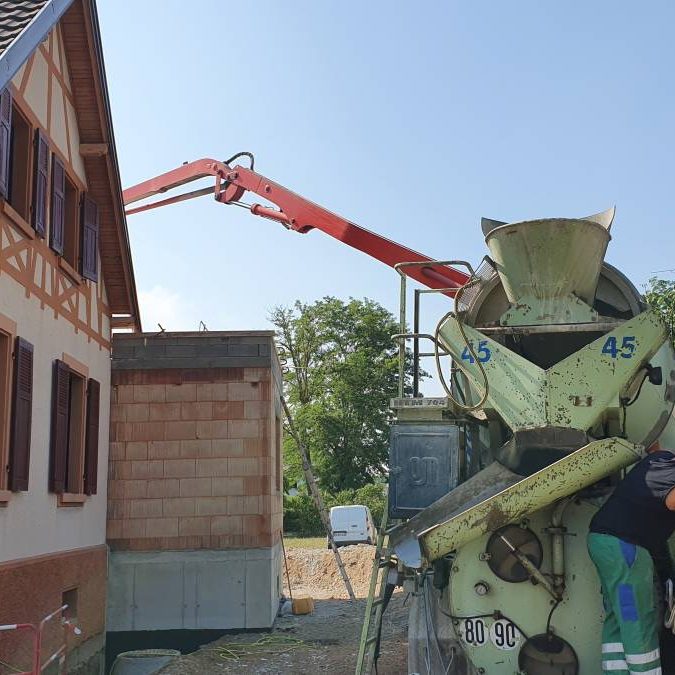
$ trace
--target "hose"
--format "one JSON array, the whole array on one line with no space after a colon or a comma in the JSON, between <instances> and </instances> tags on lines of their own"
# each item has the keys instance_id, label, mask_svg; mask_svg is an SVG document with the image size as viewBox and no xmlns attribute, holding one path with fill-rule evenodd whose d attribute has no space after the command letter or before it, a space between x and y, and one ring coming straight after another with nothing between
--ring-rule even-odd
<instances>
[{"instance_id":1,"label":"hose","mask_svg":"<svg viewBox=\"0 0 675 675\"><path fill-rule=\"evenodd\" d=\"M465 332L463 324L459 318L459 298L466 289L478 283L482 280L473 273L468 282L459 288L455 295L455 304L454 309L444 315L437 324L434 334L434 354L439 380L448 397L454 405L461 410L468 412L481 408L487 400L489 391L489 384L487 375L483 366ZM439 339L441 326L449 317L454 317L456 321L461 335L468 352L478 365L484 382L483 393L479 402L473 405L467 405L455 398L443 375L440 359L439 346Z\"/></svg>"}]
</instances>

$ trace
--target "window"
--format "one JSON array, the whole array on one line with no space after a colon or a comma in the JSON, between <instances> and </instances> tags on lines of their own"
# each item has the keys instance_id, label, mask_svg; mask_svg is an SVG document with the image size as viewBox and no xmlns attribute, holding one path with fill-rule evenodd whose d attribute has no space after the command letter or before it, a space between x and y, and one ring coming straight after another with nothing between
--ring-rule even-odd
<instances>
[{"instance_id":1,"label":"window","mask_svg":"<svg viewBox=\"0 0 675 675\"><path fill-rule=\"evenodd\" d=\"M80 372L61 360L56 360L54 364L52 410L49 486L50 491L60 494L80 495L85 494L95 494L97 486L99 411L100 385L96 380L86 378L86 374Z\"/></svg>"},{"instance_id":2,"label":"window","mask_svg":"<svg viewBox=\"0 0 675 675\"><path fill-rule=\"evenodd\" d=\"M30 190L31 150L33 133L29 122L14 103L12 107L10 145L9 202L13 209L26 221L30 221Z\"/></svg>"},{"instance_id":3,"label":"window","mask_svg":"<svg viewBox=\"0 0 675 675\"><path fill-rule=\"evenodd\" d=\"M67 607L64 611L64 619L73 622L77 622L78 610L78 588L73 588L63 592L61 606L67 605Z\"/></svg>"}]
</instances>

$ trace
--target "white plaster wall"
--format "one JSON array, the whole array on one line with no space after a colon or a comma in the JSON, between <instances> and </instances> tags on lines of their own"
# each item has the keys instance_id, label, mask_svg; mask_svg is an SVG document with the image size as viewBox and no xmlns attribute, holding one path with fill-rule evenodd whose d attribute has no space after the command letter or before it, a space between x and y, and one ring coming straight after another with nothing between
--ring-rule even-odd
<instances>
[{"instance_id":1,"label":"white plaster wall","mask_svg":"<svg viewBox=\"0 0 675 675\"><path fill-rule=\"evenodd\" d=\"M105 543L106 523L106 504L110 395L110 353L94 341L89 342L85 333L76 333L72 324L62 317L55 319L53 311L47 307L41 309L37 297L26 298L25 289L7 275L0 275L0 312L17 322L17 334L34 345L34 373L29 492L13 493L7 507L0 507L0 562ZM101 383L100 397L99 446L97 494L87 498L83 506L57 507L57 496L48 492L49 446L51 409L52 365L55 358L62 358L63 351L88 366L90 375Z\"/></svg>"}]
</instances>

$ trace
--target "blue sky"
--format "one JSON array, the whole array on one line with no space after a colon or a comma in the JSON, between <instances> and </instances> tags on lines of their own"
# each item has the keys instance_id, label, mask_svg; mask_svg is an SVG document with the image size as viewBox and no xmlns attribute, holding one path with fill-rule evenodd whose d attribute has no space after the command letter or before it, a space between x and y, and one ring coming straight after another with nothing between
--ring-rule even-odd
<instances>
[{"instance_id":1,"label":"blue sky","mask_svg":"<svg viewBox=\"0 0 675 675\"><path fill-rule=\"evenodd\" d=\"M255 152L257 171L364 226L436 258L465 258L477 263L486 252L479 224L481 215L509 221L540 217L588 215L617 204L608 258L641 287L654 271L674 268L671 206L675 120L674 51L675 4L667 2L386 2L272 1L230 3L134 0L133 7L113 0L98 0L110 95L123 185L128 186L200 156L224 159L240 149ZM371 297L396 312L399 303L395 272L317 231L302 236L234 207L221 206L207 197L128 218L145 330L153 330L159 320L167 330L195 330L202 319L211 330L266 328L269 308L299 299L311 301L325 295ZM442 299L428 302L430 321L447 309Z\"/></svg>"}]
</instances>

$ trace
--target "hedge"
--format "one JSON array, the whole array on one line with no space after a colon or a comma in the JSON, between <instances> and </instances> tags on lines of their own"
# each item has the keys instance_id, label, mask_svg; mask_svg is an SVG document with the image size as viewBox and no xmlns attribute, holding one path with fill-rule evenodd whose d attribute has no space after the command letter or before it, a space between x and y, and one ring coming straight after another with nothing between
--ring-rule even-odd
<instances>
[{"instance_id":1,"label":"hedge","mask_svg":"<svg viewBox=\"0 0 675 675\"><path fill-rule=\"evenodd\" d=\"M311 497L307 495L298 495L296 496L284 496L284 532L297 536L320 536L326 534L318 512ZM334 494L322 493L325 505L329 510L332 506L359 504L367 506L370 510L376 525L379 526L386 503L386 485L379 483L365 485L361 488L344 490Z\"/></svg>"}]
</instances>

